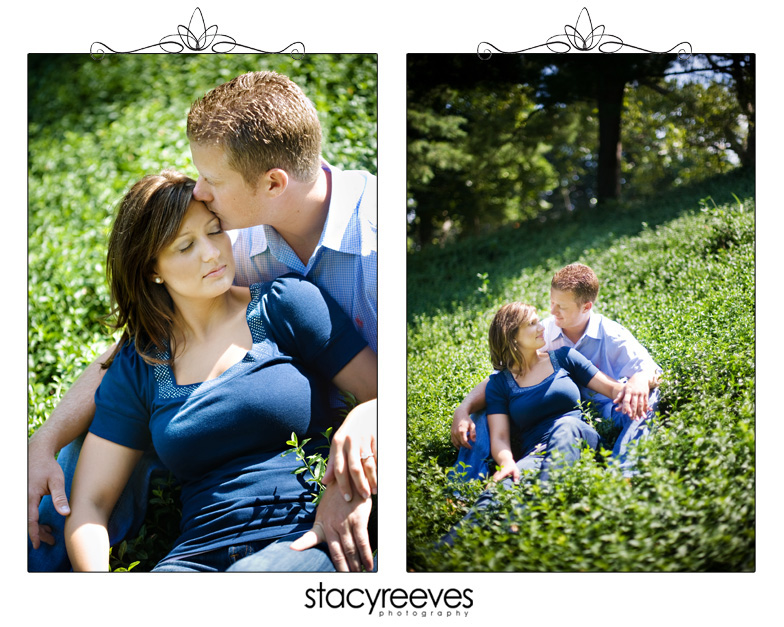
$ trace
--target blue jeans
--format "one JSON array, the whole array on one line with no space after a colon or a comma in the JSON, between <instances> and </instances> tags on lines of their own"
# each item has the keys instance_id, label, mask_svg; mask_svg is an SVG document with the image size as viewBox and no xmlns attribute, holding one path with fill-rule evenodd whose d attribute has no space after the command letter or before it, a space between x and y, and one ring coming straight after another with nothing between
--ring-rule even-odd
<instances>
[{"instance_id":1,"label":"blue jeans","mask_svg":"<svg viewBox=\"0 0 784 627\"><path fill-rule=\"evenodd\" d=\"M203 553L160 562L151 572L335 572L335 568L330 558L328 548L324 543L303 551L295 551L289 548L291 543L304 533L296 532L277 539L261 540L217 549Z\"/></svg>"},{"instance_id":2,"label":"blue jeans","mask_svg":"<svg viewBox=\"0 0 784 627\"><path fill-rule=\"evenodd\" d=\"M545 483L549 480L549 473L552 468L565 464L570 466L579 459L582 449L586 444L595 451L599 445L600 437L594 429L579 418L568 415L543 421L523 435L521 445L525 455L516 464L521 471L539 469L538 481ZM477 516L480 512L496 504L495 493L486 489L479 497L467 515L439 541L438 546L454 544L458 530L464 526L478 524ZM503 489L512 489L514 485L513 478L507 477L499 484ZM477 430L477 442L479 438Z\"/></svg>"},{"instance_id":3,"label":"blue jeans","mask_svg":"<svg viewBox=\"0 0 784 627\"><path fill-rule=\"evenodd\" d=\"M471 415L471 419L474 423L475 427L476 440L471 444L471 448L461 447L458 452L457 462L453 469L458 480L465 481L489 477L491 458L489 429L486 412L482 411Z\"/></svg>"},{"instance_id":4,"label":"blue jeans","mask_svg":"<svg viewBox=\"0 0 784 627\"><path fill-rule=\"evenodd\" d=\"M634 447L629 445L649 436L654 420L655 413L658 408L659 398L659 388L651 390L648 403L649 407L646 417L640 420L633 420L615 409L611 410L610 416L616 426L622 429L616 440L611 456L616 460L624 477L631 477L634 473L634 464L633 457Z\"/></svg>"},{"instance_id":5,"label":"blue jeans","mask_svg":"<svg viewBox=\"0 0 784 627\"><path fill-rule=\"evenodd\" d=\"M471 448L461 447L458 453L457 463L454 467L455 478L465 481L489 476L492 460L490 448L490 439L486 412L477 412L470 416L475 425L476 439ZM644 419L636 421L613 409L609 415L615 425L621 428L621 432L618 437L613 448L612 455L618 462L625 476L633 474L632 468L633 464L629 456L630 450L629 445L649 435L653 418L658 406L659 398L659 391L656 387L651 393L649 399L649 409L647 415Z\"/></svg>"},{"instance_id":6,"label":"blue jeans","mask_svg":"<svg viewBox=\"0 0 784 627\"><path fill-rule=\"evenodd\" d=\"M149 449L142 457L117 502L108 522L109 539L112 546L137 533L145 518L149 497L150 482L153 473L164 471L162 464L153 450ZM51 526L56 543L52 546L42 542L38 549L34 549L28 537L28 572L65 572L71 570L71 565L67 555L64 537L64 518L54 508L51 497L47 495L43 498L39 507L39 523ZM71 486L79 455L85 436L81 436L60 451L58 461L64 473L66 495L70 500Z\"/></svg>"}]
</instances>

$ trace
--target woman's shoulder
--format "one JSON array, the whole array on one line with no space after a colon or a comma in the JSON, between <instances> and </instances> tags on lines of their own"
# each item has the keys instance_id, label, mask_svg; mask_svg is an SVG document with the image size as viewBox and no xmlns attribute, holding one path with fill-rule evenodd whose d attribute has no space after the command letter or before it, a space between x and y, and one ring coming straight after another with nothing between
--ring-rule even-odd
<instances>
[{"instance_id":1,"label":"woman's shoulder","mask_svg":"<svg viewBox=\"0 0 784 627\"><path fill-rule=\"evenodd\" d=\"M509 386L509 382L514 380L508 369L504 368L504 369L494 371L488 378L487 388L496 390L503 393Z\"/></svg>"},{"instance_id":2,"label":"woman's shoulder","mask_svg":"<svg viewBox=\"0 0 784 627\"><path fill-rule=\"evenodd\" d=\"M567 369L571 366L575 364L583 365L588 360L574 347L563 346L559 348L549 351L554 367L558 367Z\"/></svg>"},{"instance_id":3,"label":"woman's shoulder","mask_svg":"<svg viewBox=\"0 0 784 627\"><path fill-rule=\"evenodd\" d=\"M496 370L491 374L489 376L489 381L496 381L504 377L504 373L508 371L505 368L500 370Z\"/></svg>"},{"instance_id":4,"label":"woman's shoulder","mask_svg":"<svg viewBox=\"0 0 784 627\"><path fill-rule=\"evenodd\" d=\"M551 360L555 361L559 363L563 360L569 356L570 352L575 350L573 347L564 346L557 348L547 352L550 356Z\"/></svg>"},{"instance_id":5,"label":"woman's shoulder","mask_svg":"<svg viewBox=\"0 0 784 627\"><path fill-rule=\"evenodd\" d=\"M296 273L288 273L269 281L250 285L251 295L257 294L260 296L268 296L276 300L296 300L297 298L310 297L314 295L323 293L318 287L306 278Z\"/></svg>"},{"instance_id":6,"label":"woman's shoulder","mask_svg":"<svg viewBox=\"0 0 784 627\"><path fill-rule=\"evenodd\" d=\"M291 332L303 332L316 330L320 333L325 331L332 332L338 327L342 327L340 316L345 317L335 302L319 288L301 275L293 274L286 274L271 281L250 287L253 293L257 289L257 303L251 308L258 311L260 316L270 327L279 331L285 327Z\"/></svg>"},{"instance_id":7,"label":"woman's shoulder","mask_svg":"<svg viewBox=\"0 0 784 627\"><path fill-rule=\"evenodd\" d=\"M110 386L114 389L143 389L150 385L153 374L154 365L150 364L137 349L137 345L132 338L123 342L114 355L102 379L101 386L104 390ZM163 355L155 353L149 357L161 359Z\"/></svg>"}]
</instances>

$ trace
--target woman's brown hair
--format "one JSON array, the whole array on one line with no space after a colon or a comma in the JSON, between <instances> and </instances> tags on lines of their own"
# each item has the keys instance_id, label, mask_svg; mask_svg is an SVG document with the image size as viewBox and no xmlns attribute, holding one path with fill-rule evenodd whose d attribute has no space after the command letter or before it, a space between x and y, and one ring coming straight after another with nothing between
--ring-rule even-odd
<instances>
[{"instance_id":1,"label":"woman's brown hair","mask_svg":"<svg viewBox=\"0 0 784 627\"><path fill-rule=\"evenodd\" d=\"M164 363L156 354L166 352L171 339L174 312L173 303L166 288L152 281L157 254L175 237L192 198L195 180L174 171L166 170L159 175L149 175L135 183L120 202L109 240L107 259L107 275L111 296L111 310L109 326L113 329L122 329L123 333L113 353L102 368L108 368L119 350L130 341L134 341L136 350L147 363ZM171 365L173 358L164 361Z\"/></svg>"},{"instance_id":2,"label":"woman's brown hair","mask_svg":"<svg viewBox=\"0 0 784 627\"><path fill-rule=\"evenodd\" d=\"M489 332L489 342L490 356L493 367L497 370L507 369L516 374L522 374L528 367L516 344L516 336L519 328L536 316L536 310L533 306L517 302L513 302L503 306L496 313L491 324Z\"/></svg>"}]
</instances>

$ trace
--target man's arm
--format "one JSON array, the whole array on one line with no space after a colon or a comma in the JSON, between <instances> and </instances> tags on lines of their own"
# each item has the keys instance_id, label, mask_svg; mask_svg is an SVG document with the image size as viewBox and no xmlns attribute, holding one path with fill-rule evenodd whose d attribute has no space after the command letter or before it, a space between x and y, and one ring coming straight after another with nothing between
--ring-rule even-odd
<instances>
[{"instance_id":1,"label":"man's arm","mask_svg":"<svg viewBox=\"0 0 784 627\"><path fill-rule=\"evenodd\" d=\"M350 392L360 403L349 412L342 424L332 437L328 464L323 480L324 485L329 485L335 480L346 501L350 501L355 491L363 500L377 491L376 474L377 370L377 355L367 346L349 362L334 378L332 382L339 389Z\"/></svg>"},{"instance_id":2,"label":"man's arm","mask_svg":"<svg viewBox=\"0 0 784 627\"><path fill-rule=\"evenodd\" d=\"M454 413L451 429L451 441L456 448L464 447L471 448L470 442L476 441L475 425L470 416L475 413L484 409L486 405L485 394L485 389L489 379L487 378L474 387L456 409Z\"/></svg>"},{"instance_id":3,"label":"man's arm","mask_svg":"<svg viewBox=\"0 0 784 627\"><path fill-rule=\"evenodd\" d=\"M652 376L647 371L639 371L631 376L623 388L613 400L614 405L619 406L621 411L636 420L644 418L647 414L649 408L648 403L651 388L657 385L658 377Z\"/></svg>"},{"instance_id":4,"label":"man's arm","mask_svg":"<svg viewBox=\"0 0 784 627\"><path fill-rule=\"evenodd\" d=\"M57 453L89 428L95 411L94 396L105 372L100 365L111 355L112 347L86 368L82 374L67 392L50 416L37 430L30 439L28 445L28 531L33 547L37 549L41 541L54 545L54 540L47 528L38 524L38 509L42 497L49 494L57 511L65 517L70 511L65 489L63 473L55 458Z\"/></svg>"},{"instance_id":5,"label":"man's arm","mask_svg":"<svg viewBox=\"0 0 784 627\"><path fill-rule=\"evenodd\" d=\"M368 571L373 569L373 557L367 527L372 505L371 498L362 499L356 496L350 501L346 501L341 494L336 483L326 487L316 512L316 517L313 527L290 545L292 550L306 550L324 541L328 546L331 558L337 570L341 572L352 571L359 571L362 564Z\"/></svg>"},{"instance_id":6,"label":"man's arm","mask_svg":"<svg viewBox=\"0 0 784 627\"><path fill-rule=\"evenodd\" d=\"M613 354L613 362L617 365L617 376L628 378L625 387L613 400L614 404L620 407L621 411L635 419L644 418L647 414L650 389L658 385L658 376L660 369L646 349L633 335L630 331L618 323L614 323L614 328L611 324L605 341L611 342Z\"/></svg>"},{"instance_id":7,"label":"man's arm","mask_svg":"<svg viewBox=\"0 0 784 627\"><path fill-rule=\"evenodd\" d=\"M368 347L364 347L331 381L338 387L349 392L360 402L348 415L332 438L328 463L323 482L327 487L319 503L313 528L292 544L293 551L309 548L323 541L327 542L332 560L338 570L358 570L360 563L372 569L372 555L368 538L367 524L372 504L370 494L376 492L377 355Z\"/></svg>"}]
</instances>

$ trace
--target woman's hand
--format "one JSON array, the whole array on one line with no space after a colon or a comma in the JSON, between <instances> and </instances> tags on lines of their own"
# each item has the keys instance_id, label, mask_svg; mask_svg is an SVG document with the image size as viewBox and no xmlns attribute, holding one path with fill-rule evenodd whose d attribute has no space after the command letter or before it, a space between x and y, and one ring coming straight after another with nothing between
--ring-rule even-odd
<instances>
[{"instance_id":1,"label":"woman's hand","mask_svg":"<svg viewBox=\"0 0 784 627\"><path fill-rule=\"evenodd\" d=\"M372 506L371 498L353 498L350 502L345 500L334 484L326 488L317 508L315 521L312 528L290 545L292 550L304 550L313 547L322 542L326 542L334 565L339 572L359 571L362 564L369 571L373 570L373 557L368 534L367 526Z\"/></svg>"},{"instance_id":2,"label":"woman's hand","mask_svg":"<svg viewBox=\"0 0 784 627\"><path fill-rule=\"evenodd\" d=\"M351 500L355 492L361 499L366 499L377 492L377 447L376 443L377 401L373 400L357 405L348 415L332 439L330 450L329 459L323 481L326 486L336 482L336 488L347 502Z\"/></svg>"},{"instance_id":3,"label":"woman's hand","mask_svg":"<svg viewBox=\"0 0 784 627\"><path fill-rule=\"evenodd\" d=\"M647 415L650 390L650 381L643 372L638 372L627 380L626 384L616 383L616 394L612 396L614 405L618 406L621 412L627 415L634 420L639 420L643 418Z\"/></svg>"},{"instance_id":4,"label":"woman's hand","mask_svg":"<svg viewBox=\"0 0 784 627\"><path fill-rule=\"evenodd\" d=\"M493 474L492 481L499 482L508 477L511 476L515 484L518 483L521 475L520 471L515 463L513 462L506 464Z\"/></svg>"}]
</instances>

